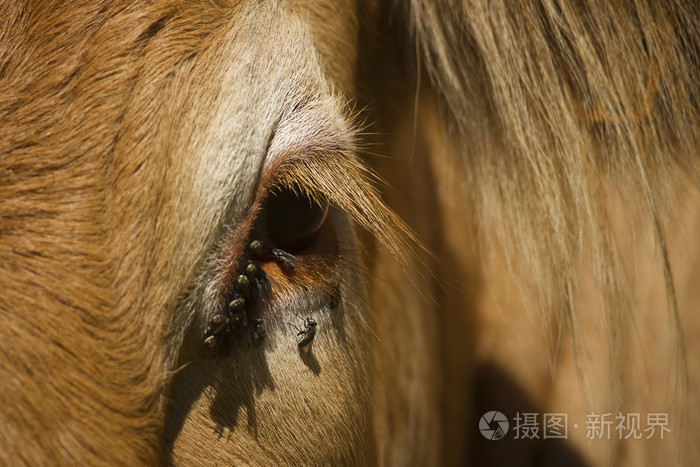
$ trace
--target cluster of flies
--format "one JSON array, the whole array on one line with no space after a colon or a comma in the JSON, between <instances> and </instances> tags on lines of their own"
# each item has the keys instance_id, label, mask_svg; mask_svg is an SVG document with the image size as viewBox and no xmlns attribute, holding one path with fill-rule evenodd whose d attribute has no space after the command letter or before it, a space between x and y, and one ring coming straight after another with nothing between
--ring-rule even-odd
<instances>
[{"instance_id":1,"label":"cluster of flies","mask_svg":"<svg viewBox=\"0 0 700 467\"><path fill-rule=\"evenodd\" d=\"M233 293L227 307L213 316L205 331L203 343L209 353L215 353L227 338L246 339L254 345L260 344L266 336L266 332L263 320L256 315L261 303L263 294L270 292L270 285L267 274L250 258L261 261L275 261L287 272L293 272L297 266L297 259L291 254L281 249L269 247L259 240L254 240L249 245L248 251L249 256L244 263L242 270L236 275L233 288ZM300 348L307 347L314 339L316 332L317 322L310 318L306 318L302 329L290 324L297 330L297 343Z\"/></svg>"}]
</instances>

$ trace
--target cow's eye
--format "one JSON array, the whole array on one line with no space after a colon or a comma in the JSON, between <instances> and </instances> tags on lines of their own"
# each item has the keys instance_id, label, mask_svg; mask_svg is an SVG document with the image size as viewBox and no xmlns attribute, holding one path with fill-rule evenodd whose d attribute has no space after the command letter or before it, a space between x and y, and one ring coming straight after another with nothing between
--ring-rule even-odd
<instances>
[{"instance_id":1,"label":"cow's eye","mask_svg":"<svg viewBox=\"0 0 700 467\"><path fill-rule=\"evenodd\" d=\"M314 199L297 189L291 188L278 188L269 194L263 206L259 219L266 234L275 246L293 252L302 249L311 243L324 223L328 210L328 203L323 200Z\"/></svg>"}]
</instances>

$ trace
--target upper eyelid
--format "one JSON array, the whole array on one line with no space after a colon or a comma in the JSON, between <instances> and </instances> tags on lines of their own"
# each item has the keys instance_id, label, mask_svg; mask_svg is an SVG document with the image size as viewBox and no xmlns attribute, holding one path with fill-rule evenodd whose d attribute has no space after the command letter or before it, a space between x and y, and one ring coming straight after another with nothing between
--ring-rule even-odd
<instances>
[{"instance_id":1,"label":"upper eyelid","mask_svg":"<svg viewBox=\"0 0 700 467\"><path fill-rule=\"evenodd\" d=\"M246 207L242 218L228 228L223 230L225 237L223 241L224 246L216 262L220 265L213 279L218 301L222 300L226 288L234 278L237 267L245 256L247 247L254 224L266 198L283 170L301 161L293 158L286 160L280 158L268 159L259 173L251 199Z\"/></svg>"},{"instance_id":2,"label":"upper eyelid","mask_svg":"<svg viewBox=\"0 0 700 467\"><path fill-rule=\"evenodd\" d=\"M246 245L257 215L271 189L276 186L295 183L309 195L321 196L347 213L366 229L372 231L398 255L401 249L399 237L412 238L410 231L396 216L384 206L371 182L372 174L357 157L354 126L340 114L326 120L329 105L334 103L334 98L320 102L314 98L302 98L282 112L271 126L250 199L237 219L222 219L223 225L218 230L222 234L209 254L209 262L217 265L216 270L200 282L209 283L208 288L215 292L206 300L220 305L239 264L245 255Z\"/></svg>"}]
</instances>

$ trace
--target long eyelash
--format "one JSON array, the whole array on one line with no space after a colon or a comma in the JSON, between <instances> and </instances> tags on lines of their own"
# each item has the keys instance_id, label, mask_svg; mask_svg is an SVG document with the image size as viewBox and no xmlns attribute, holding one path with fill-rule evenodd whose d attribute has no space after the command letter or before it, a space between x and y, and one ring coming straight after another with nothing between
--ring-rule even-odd
<instances>
[{"instance_id":1,"label":"long eyelash","mask_svg":"<svg viewBox=\"0 0 700 467\"><path fill-rule=\"evenodd\" d=\"M400 263L405 264L405 251L418 258L417 247L424 249L408 226L383 203L372 181L378 177L360 162L355 155L349 152L338 150L298 157L286 163L280 168L272 186L293 190L320 202L328 201L346 212L360 226L377 237Z\"/></svg>"}]
</instances>

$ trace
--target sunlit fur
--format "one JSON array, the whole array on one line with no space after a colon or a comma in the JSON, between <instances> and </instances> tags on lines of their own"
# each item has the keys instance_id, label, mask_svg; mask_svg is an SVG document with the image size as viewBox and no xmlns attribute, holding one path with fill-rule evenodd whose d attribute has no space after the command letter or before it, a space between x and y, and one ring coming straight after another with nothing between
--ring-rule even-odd
<instances>
[{"instance_id":1,"label":"sunlit fur","mask_svg":"<svg viewBox=\"0 0 700 467\"><path fill-rule=\"evenodd\" d=\"M577 289L575 267L581 243L589 241L598 281L611 314L622 305L616 287L615 254L617 249L606 227L611 222L607 198L599 194L617 191L646 211L664 263L670 313L677 314L663 222L673 205L668 196L677 183L671 172L675 164L694 172L698 133L698 8L694 2L554 2L418 2L411 2L411 19L430 74L444 94L446 106L455 119L463 143L459 150L468 178L466 182L484 216L501 226L501 240L526 258L541 284L551 284L571 302ZM569 303L565 315L569 326L574 326L576 312Z\"/></svg>"},{"instance_id":2,"label":"sunlit fur","mask_svg":"<svg viewBox=\"0 0 700 467\"><path fill-rule=\"evenodd\" d=\"M693 207L697 205L697 161L699 136L700 12L695 2L640 2L570 1L512 2L451 1L433 2L416 0L400 4L410 22L419 61L442 96L441 107L453 118L453 168L463 175L461 191L474 203L484 255L508 258L504 267L519 278L520 296L533 284L530 309L540 310L549 330L541 334L548 342L551 362L556 362L562 345L570 345L587 410L604 407L611 411L670 411L679 437L665 444L617 448L618 461L638 449L661 456L698 455L685 439L693 434L694 388L686 387L695 367L687 367L688 355L683 336L693 336L697 301L695 293L683 286L683 308L679 304L677 273L694 262ZM654 375L643 349L650 346L658 349L652 360L663 360L661 374ZM611 379L610 401L597 405L589 399L600 400L600 379ZM633 395L650 386L658 403L641 403ZM657 271L654 286L641 286L646 271ZM591 333L590 321L602 321L604 326ZM590 354L608 355L609 370L604 360L591 358ZM665 292L666 304L649 299ZM646 337L646 327L656 328L656 337ZM451 176L443 171L436 179L445 181ZM644 315L647 307L653 308L653 319ZM514 309L501 311L509 317L517 313ZM519 359L506 364L517 368Z\"/></svg>"},{"instance_id":3,"label":"sunlit fur","mask_svg":"<svg viewBox=\"0 0 700 467\"><path fill-rule=\"evenodd\" d=\"M0 464L251 464L333 464L434 465L495 462L558 463L573 458L595 463L698 462L699 402L697 355L700 206L696 161L700 143L700 12L695 2L572 0L527 2L464 0L193 2L175 0L137 4L106 1L5 2L0 8L0 365ZM330 237L338 239L300 256L299 274L290 278L276 264L265 264L273 289L263 303L268 336L260 347L228 346L218 355L206 358L200 343L209 319L225 305L227 286L245 257L250 231L267 193L283 185L332 202ZM586 412L668 412L672 431L667 441L587 441L583 429L564 444L531 443L512 450L482 443L475 426L485 410L563 412L584 425ZM310 314L319 324L310 352L297 349L294 327ZM339 308L329 309L329 293L340 296Z\"/></svg>"}]
</instances>

